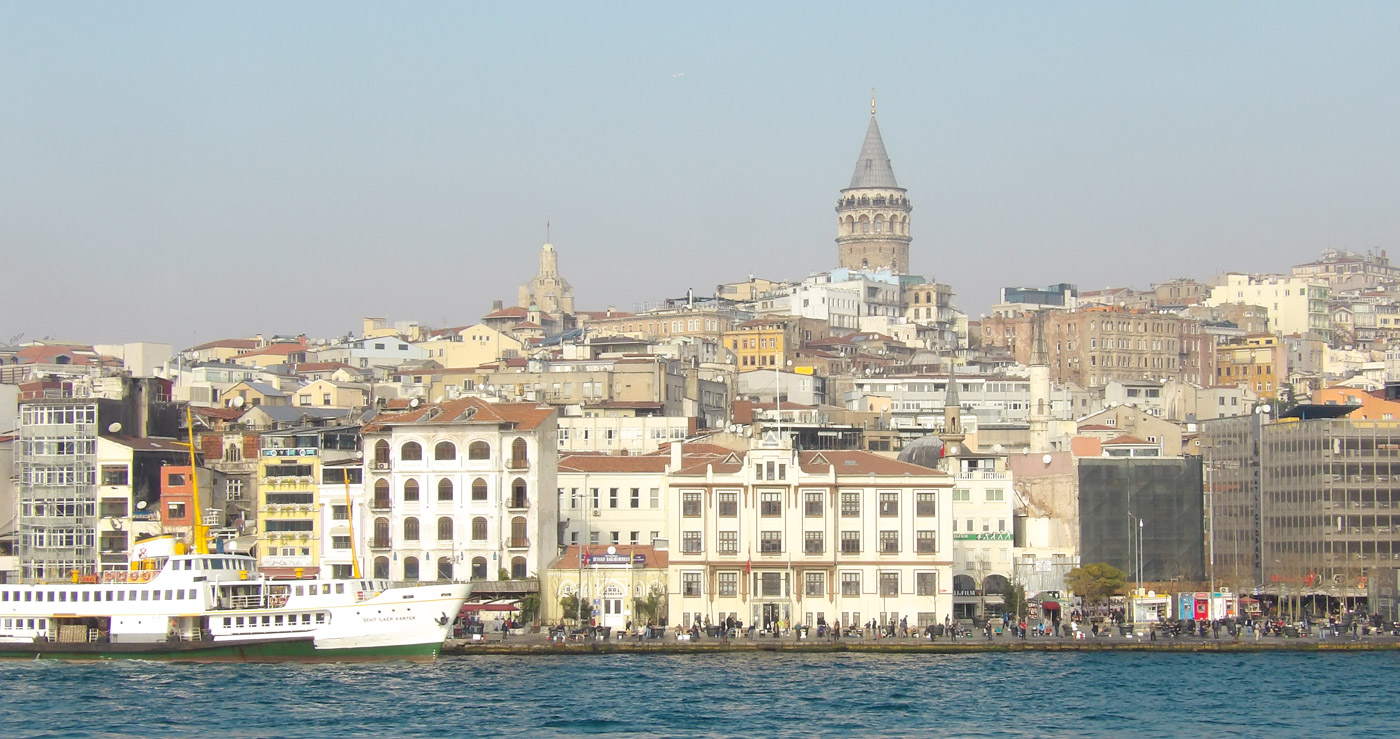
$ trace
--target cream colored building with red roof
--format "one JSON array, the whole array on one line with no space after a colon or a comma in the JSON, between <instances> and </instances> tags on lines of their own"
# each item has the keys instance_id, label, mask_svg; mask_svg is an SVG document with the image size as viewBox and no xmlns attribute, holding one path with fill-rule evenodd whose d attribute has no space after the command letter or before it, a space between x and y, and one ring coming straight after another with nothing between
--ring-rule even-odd
<instances>
[{"instance_id":1,"label":"cream colored building with red roof","mask_svg":"<svg viewBox=\"0 0 1400 739\"><path fill-rule=\"evenodd\" d=\"M745 451L686 466L667 475L673 507L669 511L670 564L669 611L671 625L687 626L697 620L718 623L729 617L757 627L840 622L843 626L864 624L873 619L886 625L906 618L909 628L941 622L952 613L952 479L943 472L861 451L795 451L771 433Z\"/></svg>"},{"instance_id":2,"label":"cream colored building with red roof","mask_svg":"<svg viewBox=\"0 0 1400 739\"><path fill-rule=\"evenodd\" d=\"M558 555L557 426L554 408L528 403L491 403L475 398L463 398L439 403L416 403L405 411L380 414L361 429L369 513L361 529L361 541L372 576L404 581L461 580L498 580L501 572L514 579L536 576Z\"/></svg>"}]
</instances>

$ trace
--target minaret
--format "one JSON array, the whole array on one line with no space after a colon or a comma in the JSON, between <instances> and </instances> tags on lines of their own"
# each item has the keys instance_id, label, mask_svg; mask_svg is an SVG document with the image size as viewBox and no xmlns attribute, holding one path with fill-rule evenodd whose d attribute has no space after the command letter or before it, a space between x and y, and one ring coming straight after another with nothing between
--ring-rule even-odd
<instances>
[{"instance_id":1,"label":"minaret","mask_svg":"<svg viewBox=\"0 0 1400 739\"><path fill-rule=\"evenodd\" d=\"M871 270L890 269L900 275L908 272L908 250L910 241L909 216L912 209L903 189L898 186L875 116L875 99L872 93L870 122L849 187L842 191L836 207L838 218L838 249L839 265L846 268Z\"/></svg>"},{"instance_id":2,"label":"minaret","mask_svg":"<svg viewBox=\"0 0 1400 739\"><path fill-rule=\"evenodd\" d=\"M961 421L961 408L958 390L958 383L955 367L955 358L951 356L944 408L944 418L945 424L944 431L939 436L945 444L944 455L951 456L959 454L963 451L961 446L965 438Z\"/></svg>"},{"instance_id":3,"label":"minaret","mask_svg":"<svg viewBox=\"0 0 1400 739\"><path fill-rule=\"evenodd\" d=\"M1038 311L1032 320L1032 347L1029 371L1031 408L1029 415L1029 451L1033 453L1044 453L1050 451L1048 430L1049 422L1052 418L1051 407L1048 347L1044 331L1045 311Z\"/></svg>"}]
</instances>

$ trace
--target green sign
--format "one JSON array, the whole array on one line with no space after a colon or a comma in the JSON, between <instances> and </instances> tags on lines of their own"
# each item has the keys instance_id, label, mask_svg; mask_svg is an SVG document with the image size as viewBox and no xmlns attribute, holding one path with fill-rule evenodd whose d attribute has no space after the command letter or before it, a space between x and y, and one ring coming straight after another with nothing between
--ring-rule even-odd
<instances>
[{"instance_id":1,"label":"green sign","mask_svg":"<svg viewBox=\"0 0 1400 739\"><path fill-rule=\"evenodd\" d=\"M954 540L965 541L1010 541L1013 537L1010 532L997 532L993 533L982 533L954 534Z\"/></svg>"}]
</instances>

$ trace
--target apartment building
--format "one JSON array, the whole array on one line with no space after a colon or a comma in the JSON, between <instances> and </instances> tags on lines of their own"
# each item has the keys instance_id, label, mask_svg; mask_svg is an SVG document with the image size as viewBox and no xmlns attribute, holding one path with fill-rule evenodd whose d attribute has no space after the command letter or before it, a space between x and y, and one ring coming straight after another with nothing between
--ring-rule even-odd
<instances>
[{"instance_id":1,"label":"apartment building","mask_svg":"<svg viewBox=\"0 0 1400 739\"><path fill-rule=\"evenodd\" d=\"M259 564L262 571L275 575L290 576L307 576L321 573L322 540L326 537L319 496L323 464L354 459L359 451L359 427L354 425L339 426L307 426L263 433L259 438L258 487Z\"/></svg>"},{"instance_id":2,"label":"apartment building","mask_svg":"<svg viewBox=\"0 0 1400 739\"><path fill-rule=\"evenodd\" d=\"M765 629L782 622L862 624L874 618L884 624L906 618L911 627L940 622L952 612L951 480L942 472L860 451L797 451L775 434L766 433L747 450L671 472L670 483L678 504L671 512L669 623L685 626L707 618L718 624L730 616Z\"/></svg>"},{"instance_id":3,"label":"apartment building","mask_svg":"<svg viewBox=\"0 0 1400 739\"><path fill-rule=\"evenodd\" d=\"M406 581L519 579L536 575L558 555L557 426L555 409L531 403L491 403L475 398L463 398L439 403L419 403L405 412L380 414L363 428L369 508L362 541L374 576Z\"/></svg>"},{"instance_id":4,"label":"apartment building","mask_svg":"<svg viewBox=\"0 0 1400 739\"><path fill-rule=\"evenodd\" d=\"M1003 596L1014 575L1014 482L1003 455L968 453L960 447L960 453L945 458L945 465L954 480L951 492L951 529L953 560L953 618L979 618L998 615L1002 612Z\"/></svg>"},{"instance_id":5,"label":"apartment building","mask_svg":"<svg viewBox=\"0 0 1400 739\"><path fill-rule=\"evenodd\" d=\"M1253 391L1261 398L1276 399L1287 376L1287 346L1272 334L1245 336L1240 341L1217 345L1215 349L1216 357L1216 384L1244 387Z\"/></svg>"},{"instance_id":6,"label":"apartment building","mask_svg":"<svg viewBox=\"0 0 1400 739\"><path fill-rule=\"evenodd\" d=\"M1277 334L1308 334L1326 341L1330 339L1331 317L1329 310L1330 289L1326 282L1313 277L1301 277L1231 273L1224 276L1224 283L1212 289L1205 305L1212 306L1234 303L1262 306L1268 310L1269 332Z\"/></svg>"},{"instance_id":7,"label":"apartment building","mask_svg":"<svg viewBox=\"0 0 1400 739\"><path fill-rule=\"evenodd\" d=\"M1114 379L1180 379L1183 371L1181 318L1176 315L1108 306L1100 306L1069 312L1057 311L1006 318L991 315L982 321L983 348L1008 348L1019 363L1029 364L1033 346L1033 330L1037 321L1043 321L1051 380L1056 383L1070 382L1085 387L1099 387Z\"/></svg>"}]
</instances>

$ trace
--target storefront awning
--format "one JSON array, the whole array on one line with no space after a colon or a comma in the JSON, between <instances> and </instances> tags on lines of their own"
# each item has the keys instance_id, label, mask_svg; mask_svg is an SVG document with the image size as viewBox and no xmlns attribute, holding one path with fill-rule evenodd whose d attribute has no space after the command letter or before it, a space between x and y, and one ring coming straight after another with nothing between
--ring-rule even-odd
<instances>
[{"instance_id":1,"label":"storefront awning","mask_svg":"<svg viewBox=\"0 0 1400 739\"><path fill-rule=\"evenodd\" d=\"M462 606L461 611L466 612L494 611L507 612L519 610L518 604L502 603L467 603Z\"/></svg>"}]
</instances>

